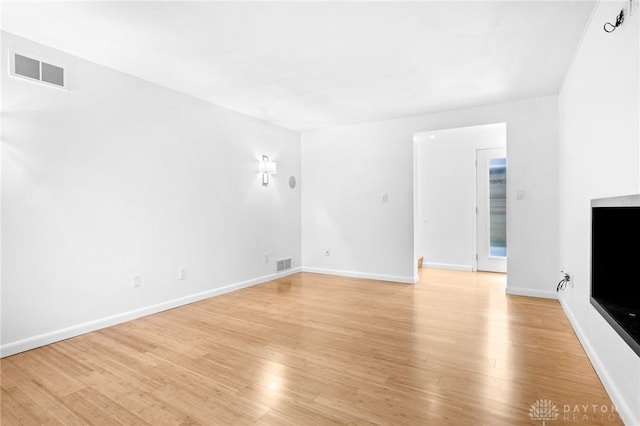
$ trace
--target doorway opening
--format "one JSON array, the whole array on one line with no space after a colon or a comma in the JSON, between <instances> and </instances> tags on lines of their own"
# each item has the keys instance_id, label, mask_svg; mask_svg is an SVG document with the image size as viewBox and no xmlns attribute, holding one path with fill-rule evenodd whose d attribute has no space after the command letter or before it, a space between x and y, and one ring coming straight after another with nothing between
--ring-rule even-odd
<instances>
[{"instance_id":1,"label":"doorway opening","mask_svg":"<svg viewBox=\"0 0 640 426\"><path fill-rule=\"evenodd\" d=\"M506 122L475 126L445 129L423 132L414 135L414 255L416 271L415 276L419 278L419 263L426 267L472 271L506 272L508 249L507 220L507 187Z\"/></svg>"}]
</instances>

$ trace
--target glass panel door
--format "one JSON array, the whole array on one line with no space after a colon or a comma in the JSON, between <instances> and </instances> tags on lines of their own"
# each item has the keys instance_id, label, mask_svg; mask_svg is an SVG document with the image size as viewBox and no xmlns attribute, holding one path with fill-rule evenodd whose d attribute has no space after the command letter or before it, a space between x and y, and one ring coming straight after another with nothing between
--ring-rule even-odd
<instances>
[{"instance_id":1,"label":"glass panel door","mask_svg":"<svg viewBox=\"0 0 640 426\"><path fill-rule=\"evenodd\" d=\"M477 269L483 271L506 272L507 240L507 161L505 148L496 148L477 150L476 155L477 164L476 177L476 223L477 237L476 241L477 257Z\"/></svg>"}]
</instances>

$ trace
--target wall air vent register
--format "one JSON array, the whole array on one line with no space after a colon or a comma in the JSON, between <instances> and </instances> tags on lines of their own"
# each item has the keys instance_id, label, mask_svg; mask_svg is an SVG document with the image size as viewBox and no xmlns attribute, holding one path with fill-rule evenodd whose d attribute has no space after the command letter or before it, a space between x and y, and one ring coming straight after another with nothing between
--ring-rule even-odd
<instances>
[{"instance_id":1,"label":"wall air vent register","mask_svg":"<svg viewBox=\"0 0 640 426\"><path fill-rule=\"evenodd\" d=\"M276 265L276 272L279 272L291 269L291 258L285 258L283 259L277 260Z\"/></svg>"},{"instance_id":2,"label":"wall air vent register","mask_svg":"<svg viewBox=\"0 0 640 426\"><path fill-rule=\"evenodd\" d=\"M36 58L31 55L13 52L9 52L10 60L10 75L22 79L43 84L52 87L64 89L68 89L68 76L63 67L46 62Z\"/></svg>"}]
</instances>

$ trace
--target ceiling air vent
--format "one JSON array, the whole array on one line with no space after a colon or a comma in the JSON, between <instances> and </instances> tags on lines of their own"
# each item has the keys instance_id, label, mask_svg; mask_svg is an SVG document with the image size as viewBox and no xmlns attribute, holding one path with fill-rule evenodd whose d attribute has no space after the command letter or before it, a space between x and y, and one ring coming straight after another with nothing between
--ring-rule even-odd
<instances>
[{"instance_id":1,"label":"ceiling air vent","mask_svg":"<svg viewBox=\"0 0 640 426\"><path fill-rule=\"evenodd\" d=\"M42 83L46 85L60 88L67 89L67 77L64 68L59 66L54 65L35 58L30 55L19 54L14 52L10 52L10 75L28 80Z\"/></svg>"}]
</instances>

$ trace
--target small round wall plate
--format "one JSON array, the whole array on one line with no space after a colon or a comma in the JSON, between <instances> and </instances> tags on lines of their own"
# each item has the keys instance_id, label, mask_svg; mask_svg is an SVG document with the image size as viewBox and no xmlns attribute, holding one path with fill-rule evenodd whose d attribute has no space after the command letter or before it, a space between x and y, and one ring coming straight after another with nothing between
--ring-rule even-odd
<instances>
[{"instance_id":1,"label":"small round wall plate","mask_svg":"<svg viewBox=\"0 0 640 426\"><path fill-rule=\"evenodd\" d=\"M296 184L296 178L293 176L292 175L289 179L289 185L291 189L295 188Z\"/></svg>"}]
</instances>

